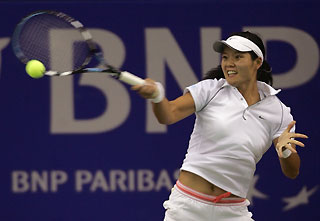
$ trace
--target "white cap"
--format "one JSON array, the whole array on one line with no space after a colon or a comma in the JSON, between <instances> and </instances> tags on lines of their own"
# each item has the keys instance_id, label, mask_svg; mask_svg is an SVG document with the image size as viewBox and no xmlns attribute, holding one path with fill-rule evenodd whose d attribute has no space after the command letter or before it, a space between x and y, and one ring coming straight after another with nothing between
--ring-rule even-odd
<instances>
[{"instance_id":1,"label":"white cap","mask_svg":"<svg viewBox=\"0 0 320 221\"><path fill-rule=\"evenodd\" d=\"M230 37L226 40L218 41L213 44L213 49L217 52L222 53L225 45L226 46L241 52L246 52L253 51L256 55L262 59L263 62L264 58L264 57L262 52L258 46L255 43L248 39L244 37L235 35Z\"/></svg>"}]
</instances>

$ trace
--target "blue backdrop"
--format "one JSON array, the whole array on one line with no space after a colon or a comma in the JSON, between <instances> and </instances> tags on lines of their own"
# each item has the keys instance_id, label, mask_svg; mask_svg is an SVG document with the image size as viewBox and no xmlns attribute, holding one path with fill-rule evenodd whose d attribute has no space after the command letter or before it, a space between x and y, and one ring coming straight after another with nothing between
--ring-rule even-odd
<instances>
[{"instance_id":1,"label":"blue backdrop","mask_svg":"<svg viewBox=\"0 0 320 221\"><path fill-rule=\"evenodd\" d=\"M267 46L267 59L273 68L275 87L283 89L279 96L286 105L291 107L299 131L309 135L305 148L298 148L302 163L299 177L291 181L282 175L274 147L270 149L259 163L248 197L255 220L319 220L319 171L320 152L317 146L317 139L320 135L318 124L319 103L316 92L320 84L319 69L320 20L318 14L320 3L316 1L291 1L289 5L284 1L230 1L221 2L209 1L165 1L151 2L145 1L119 2L0 2L0 20L1 24L0 39L0 134L1 138L0 159L0 220L12 221L63 220L138 220L162 220L164 213L162 206L175 182L186 151L194 120L192 116L174 125L166 127L157 123L147 102L131 91L129 87L100 74L88 74L74 77L33 79L25 74L24 66L15 58L10 45L10 39L16 23L25 15L40 9L49 9L62 11L82 21L91 31L110 63L143 77L152 77L165 85L168 98L172 99L180 95L185 87L198 81L206 71L218 64L220 58L212 50L212 43L216 40L227 37L233 31L250 30L261 34Z\"/></svg>"}]
</instances>

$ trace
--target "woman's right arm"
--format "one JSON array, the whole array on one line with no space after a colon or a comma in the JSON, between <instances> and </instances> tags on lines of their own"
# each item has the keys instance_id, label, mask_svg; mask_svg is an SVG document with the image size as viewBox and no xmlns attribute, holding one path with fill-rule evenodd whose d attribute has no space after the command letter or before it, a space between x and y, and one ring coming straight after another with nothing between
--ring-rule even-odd
<instances>
[{"instance_id":1,"label":"woman's right arm","mask_svg":"<svg viewBox=\"0 0 320 221\"><path fill-rule=\"evenodd\" d=\"M167 124L167 125L175 123L189 116L195 112L195 104L193 98L189 92L171 101L164 97L159 103L152 103L153 111L160 124ZM150 79L146 79L147 84L134 86L131 88L139 93L143 98L148 99L152 99L154 95L157 91L157 87L154 81Z\"/></svg>"},{"instance_id":2,"label":"woman's right arm","mask_svg":"<svg viewBox=\"0 0 320 221\"><path fill-rule=\"evenodd\" d=\"M190 93L189 92L172 101L168 101L166 97L159 103L152 103L154 113L159 122L159 123L163 124L167 124L167 125L175 123L189 116L195 112L195 106L194 101Z\"/></svg>"}]
</instances>

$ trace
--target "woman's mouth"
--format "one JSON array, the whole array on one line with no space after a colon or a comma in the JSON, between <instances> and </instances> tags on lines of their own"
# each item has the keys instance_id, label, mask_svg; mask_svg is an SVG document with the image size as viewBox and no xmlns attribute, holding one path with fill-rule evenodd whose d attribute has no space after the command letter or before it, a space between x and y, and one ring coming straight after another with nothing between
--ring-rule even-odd
<instances>
[{"instance_id":1,"label":"woman's mouth","mask_svg":"<svg viewBox=\"0 0 320 221\"><path fill-rule=\"evenodd\" d=\"M227 71L228 76L231 77L237 74L237 72L233 70L228 70L230 71Z\"/></svg>"}]
</instances>

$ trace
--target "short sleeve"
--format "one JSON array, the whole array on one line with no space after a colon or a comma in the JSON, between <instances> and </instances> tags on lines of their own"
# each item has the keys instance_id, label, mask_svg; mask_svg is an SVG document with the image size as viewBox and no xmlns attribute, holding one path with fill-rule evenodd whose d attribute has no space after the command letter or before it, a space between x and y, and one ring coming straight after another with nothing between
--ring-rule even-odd
<instances>
[{"instance_id":1,"label":"short sleeve","mask_svg":"<svg viewBox=\"0 0 320 221\"><path fill-rule=\"evenodd\" d=\"M290 123L291 122L293 121L293 116L291 115L291 111L290 107L285 106L282 102L280 102L281 106L282 113L281 114L281 118L280 127L279 125L278 130L276 130L273 136L273 140L274 139L280 136L286 129ZM291 130L291 132L295 132L295 125Z\"/></svg>"},{"instance_id":2,"label":"short sleeve","mask_svg":"<svg viewBox=\"0 0 320 221\"><path fill-rule=\"evenodd\" d=\"M196 111L197 112L201 110L209 103L212 98L222 86L224 82L220 80L214 79L208 79L199 82L186 88L184 91L184 94L188 92L190 92L193 99L195 103Z\"/></svg>"}]
</instances>

